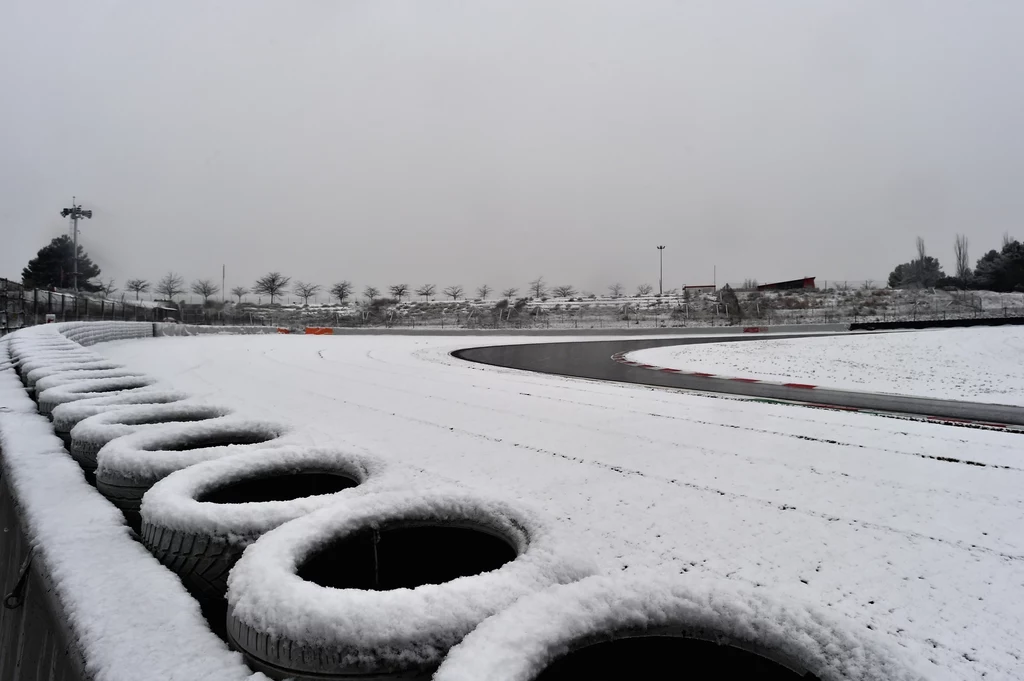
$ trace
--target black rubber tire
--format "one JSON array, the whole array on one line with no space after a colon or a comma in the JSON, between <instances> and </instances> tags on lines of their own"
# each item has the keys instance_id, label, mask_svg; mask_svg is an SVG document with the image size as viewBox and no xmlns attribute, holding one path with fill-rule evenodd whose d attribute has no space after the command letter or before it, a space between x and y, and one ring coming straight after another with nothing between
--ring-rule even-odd
<instances>
[{"instance_id":1,"label":"black rubber tire","mask_svg":"<svg viewBox=\"0 0 1024 681\"><path fill-rule=\"evenodd\" d=\"M97 455L102 446L90 442L72 439L69 432L67 436L70 441L68 447L71 455L87 475L95 479L95 472L98 464L97 459Z\"/></svg>"},{"instance_id":2,"label":"black rubber tire","mask_svg":"<svg viewBox=\"0 0 1024 681\"><path fill-rule=\"evenodd\" d=\"M308 664L310 657L310 649L295 645L283 639L276 639L253 628L229 614L227 618L227 636L229 645L234 649L242 652L247 665L255 671L261 672L272 679L287 679L297 681L430 681L435 669L342 675L313 673L297 671L304 661ZM266 661L270 659L278 661L283 665L279 666ZM251 655L245 651L251 651L255 654Z\"/></svg>"},{"instance_id":3,"label":"black rubber tire","mask_svg":"<svg viewBox=\"0 0 1024 681\"><path fill-rule=\"evenodd\" d=\"M98 490L109 500L122 511L130 527L137 532L141 532L141 517L139 511L142 499L148 487L138 485L113 483L106 481L102 481L94 477L94 481Z\"/></svg>"},{"instance_id":4,"label":"black rubber tire","mask_svg":"<svg viewBox=\"0 0 1024 681\"><path fill-rule=\"evenodd\" d=\"M224 539L216 536L190 534L156 525L145 524L141 532L142 542L159 561L179 576L191 592L203 598L214 600L222 599L227 587L227 576L244 549L244 546L233 546Z\"/></svg>"}]
</instances>

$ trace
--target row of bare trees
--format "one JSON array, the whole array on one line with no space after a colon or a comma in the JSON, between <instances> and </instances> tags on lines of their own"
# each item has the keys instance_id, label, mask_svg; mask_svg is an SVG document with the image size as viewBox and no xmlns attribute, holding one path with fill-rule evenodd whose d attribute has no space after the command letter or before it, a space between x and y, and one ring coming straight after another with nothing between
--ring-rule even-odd
<instances>
[{"instance_id":1,"label":"row of bare trees","mask_svg":"<svg viewBox=\"0 0 1024 681\"><path fill-rule=\"evenodd\" d=\"M204 305L222 290L212 279L196 279L187 287L184 278L174 272L169 272L154 284L144 279L130 279L125 284L126 290L136 293L136 300L143 293L152 291L167 301L189 291L202 297ZM292 286L292 278L275 271L266 274L256 280L251 289L244 286L236 286L230 289L230 293L240 303L242 298L250 293L269 296L272 305L278 297L290 292L302 299L304 304L326 289L319 284L296 280ZM572 285L549 286L542 276L529 283L527 291L535 298L542 298L549 293L557 297L571 298L579 293ZM438 288L435 284L425 284L413 290L406 283L390 285L387 289L391 297L400 301L413 293L428 302L437 294ZM353 283L345 279L325 290L342 304L354 293ZM443 288L440 293L454 301L464 297L465 290L462 285L455 284ZM381 297L381 289L367 285L363 290L363 294L371 303ZM484 283L476 289L477 298L486 299L495 289ZM623 295L625 289L621 283L614 283L608 287L611 296L617 298ZM499 291L504 299L511 300L520 291L515 286ZM637 296L648 296L654 288L648 284L643 284L637 287ZM115 290L112 279L109 286Z\"/></svg>"}]
</instances>

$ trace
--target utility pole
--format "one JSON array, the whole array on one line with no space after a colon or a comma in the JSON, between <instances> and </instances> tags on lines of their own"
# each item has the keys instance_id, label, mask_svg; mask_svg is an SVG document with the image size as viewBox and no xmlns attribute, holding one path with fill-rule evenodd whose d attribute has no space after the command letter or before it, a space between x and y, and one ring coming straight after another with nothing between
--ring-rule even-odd
<instances>
[{"instance_id":1,"label":"utility pole","mask_svg":"<svg viewBox=\"0 0 1024 681\"><path fill-rule=\"evenodd\" d=\"M658 245L657 248L659 251L659 296L663 295L663 253L666 246L664 245Z\"/></svg>"},{"instance_id":2,"label":"utility pole","mask_svg":"<svg viewBox=\"0 0 1024 681\"><path fill-rule=\"evenodd\" d=\"M82 218L92 219L92 210L83 210L81 206L76 203L76 197L73 196L72 207L62 209L61 214L62 217L71 217L73 228L73 289L77 296L78 291L78 220Z\"/></svg>"},{"instance_id":3,"label":"utility pole","mask_svg":"<svg viewBox=\"0 0 1024 681\"><path fill-rule=\"evenodd\" d=\"M222 285L221 289L222 297L222 303L226 301L225 283L226 273L226 265L222 263Z\"/></svg>"}]
</instances>

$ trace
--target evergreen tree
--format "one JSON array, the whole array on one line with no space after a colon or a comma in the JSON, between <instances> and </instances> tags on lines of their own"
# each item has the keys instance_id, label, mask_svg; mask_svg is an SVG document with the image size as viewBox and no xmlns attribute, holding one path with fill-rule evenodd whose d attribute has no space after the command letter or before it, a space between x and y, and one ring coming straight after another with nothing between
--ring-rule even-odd
<instances>
[{"instance_id":1,"label":"evergreen tree","mask_svg":"<svg viewBox=\"0 0 1024 681\"><path fill-rule=\"evenodd\" d=\"M22 284L28 288L72 288L74 284L74 243L69 236L63 235L52 240L50 244L39 250L37 254L22 271ZM92 292L100 290L100 286L90 281L100 275L101 269L93 263L79 244L78 249L78 286L80 290Z\"/></svg>"},{"instance_id":2,"label":"evergreen tree","mask_svg":"<svg viewBox=\"0 0 1024 681\"><path fill-rule=\"evenodd\" d=\"M1002 292L1019 291L1024 291L1024 244L1015 240L1008 240L1000 251L991 250L978 260L972 283L975 288Z\"/></svg>"}]
</instances>

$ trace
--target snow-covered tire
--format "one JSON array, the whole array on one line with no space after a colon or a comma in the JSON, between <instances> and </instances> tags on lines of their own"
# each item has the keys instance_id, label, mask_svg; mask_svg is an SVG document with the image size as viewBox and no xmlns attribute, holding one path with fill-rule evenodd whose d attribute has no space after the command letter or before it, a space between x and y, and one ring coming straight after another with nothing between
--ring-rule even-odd
<instances>
[{"instance_id":1,"label":"snow-covered tire","mask_svg":"<svg viewBox=\"0 0 1024 681\"><path fill-rule=\"evenodd\" d=\"M41 353L26 355L15 362L24 383L28 374L36 370L75 363L79 364L102 361L107 359L97 354L84 349L79 351L66 351L50 353Z\"/></svg>"},{"instance_id":2,"label":"snow-covered tire","mask_svg":"<svg viewBox=\"0 0 1024 681\"><path fill-rule=\"evenodd\" d=\"M104 396L64 403L55 407L51 415L54 431L64 442L66 449L71 447L71 431L79 422L93 415L134 405L157 404L168 404L186 400L189 396L183 392L143 388L143 389L125 391Z\"/></svg>"},{"instance_id":3,"label":"snow-covered tire","mask_svg":"<svg viewBox=\"0 0 1024 681\"><path fill-rule=\"evenodd\" d=\"M24 383L30 389L34 389L38 381L47 377L76 371L87 370L124 369L123 365L104 359L76 361L63 361L32 369L24 374Z\"/></svg>"},{"instance_id":4,"label":"snow-covered tire","mask_svg":"<svg viewBox=\"0 0 1024 681\"><path fill-rule=\"evenodd\" d=\"M142 376L141 372L135 371L122 367L115 368L93 369L74 369L52 374L39 379L35 383L35 390L39 395L52 388L82 381L115 378L138 377Z\"/></svg>"},{"instance_id":5,"label":"snow-covered tire","mask_svg":"<svg viewBox=\"0 0 1024 681\"><path fill-rule=\"evenodd\" d=\"M97 455L100 449L113 439L139 431L155 428L170 423L187 423L223 417L231 413L228 408L185 402L176 402L169 404L131 405L93 415L79 422L71 431L70 453L90 478L94 474L97 464Z\"/></svg>"},{"instance_id":6,"label":"snow-covered tire","mask_svg":"<svg viewBox=\"0 0 1024 681\"><path fill-rule=\"evenodd\" d=\"M593 670L600 669L599 678L659 678L684 664L687 677L716 678L798 679L828 681L923 681L926 677L916 669L918 662L858 624L754 590L743 589L721 581L640 575L633 577L594 577L531 595L483 623L450 652L434 677L434 681L555 681L595 677Z\"/></svg>"},{"instance_id":7,"label":"snow-covered tire","mask_svg":"<svg viewBox=\"0 0 1024 681\"><path fill-rule=\"evenodd\" d=\"M286 522L344 499L396 488L405 479L379 459L334 448L286 447L262 451L259 456L240 454L197 464L171 474L153 486L143 498L141 513L142 541L160 561L178 574L193 593L208 599L224 599L227 575L246 547L263 534Z\"/></svg>"},{"instance_id":8,"label":"snow-covered tire","mask_svg":"<svg viewBox=\"0 0 1024 681\"><path fill-rule=\"evenodd\" d=\"M316 679L428 678L448 650L481 622L525 595L555 584L571 582L593 573L593 566L573 546L573 539L530 510L458 491L379 493L348 499L282 525L259 538L245 552L228 576L228 642L243 652L250 666L275 678Z\"/></svg>"},{"instance_id":9,"label":"snow-covered tire","mask_svg":"<svg viewBox=\"0 0 1024 681\"><path fill-rule=\"evenodd\" d=\"M124 391L147 388L156 383L154 379L143 376L125 376L127 377L84 380L60 385L37 393L39 413L49 416L56 406L69 402L112 394Z\"/></svg>"},{"instance_id":10,"label":"snow-covered tire","mask_svg":"<svg viewBox=\"0 0 1024 681\"><path fill-rule=\"evenodd\" d=\"M120 437L108 443L99 451L96 483L99 491L121 509L135 526L139 523L138 513L143 495L154 484L173 472L197 463L246 451L253 453L275 445L274 441L286 431L284 427L264 422L228 416L199 422L166 424Z\"/></svg>"}]
</instances>

